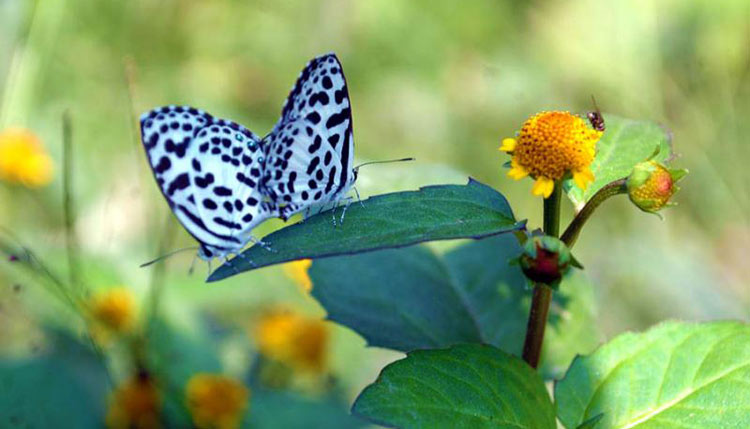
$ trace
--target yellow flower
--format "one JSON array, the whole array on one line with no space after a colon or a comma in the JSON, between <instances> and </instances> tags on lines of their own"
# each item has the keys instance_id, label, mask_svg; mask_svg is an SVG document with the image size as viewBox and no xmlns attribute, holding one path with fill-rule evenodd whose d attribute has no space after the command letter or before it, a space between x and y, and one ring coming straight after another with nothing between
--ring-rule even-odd
<instances>
[{"instance_id":1,"label":"yellow flower","mask_svg":"<svg viewBox=\"0 0 750 429\"><path fill-rule=\"evenodd\" d=\"M242 415L247 406L249 391L244 385L231 378L216 374L200 373L191 377L187 384L186 391L186 403L194 422L195 426L202 429L206 428L226 429L237 428L241 422Z\"/></svg>"},{"instance_id":2,"label":"yellow flower","mask_svg":"<svg viewBox=\"0 0 750 429\"><path fill-rule=\"evenodd\" d=\"M120 333L129 331L135 320L135 300L133 294L129 289L122 287L117 287L101 292L93 296L90 301L90 307L93 317L97 323L111 331Z\"/></svg>"},{"instance_id":3,"label":"yellow flower","mask_svg":"<svg viewBox=\"0 0 750 429\"><path fill-rule=\"evenodd\" d=\"M546 198L550 196L554 188L555 183L571 175L576 184L584 190L595 178L590 169L595 153L595 145L604 132L590 128L583 119L568 112L551 111L539 113L529 118L523 125L517 138L504 138L499 149L512 155L511 166L508 176L516 180L529 176L536 180L531 193Z\"/></svg>"},{"instance_id":4,"label":"yellow flower","mask_svg":"<svg viewBox=\"0 0 750 429\"><path fill-rule=\"evenodd\" d=\"M32 188L44 186L52 181L53 163L51 158L45 150L38 137L30 131L19 128L8 128L0 133L0 179L13 183L18 183Z\"/></svg>"},{"instance_id":5,"label":"yellow flower","mask_svg":"<svg viewBox=\"0 0 750 429\"><path fill-rule=\"evenodd\" d=\"M106 417L106 423L109 428L129 428L148 429L161 427L160 417L161 397L151 377L145 373L140 373L127 380L115 390L111 398Z\"/></svg>"},{"instance_id":6,"label":"yellow flower","mask_svg":"<svg viewBox=\"0 0 750 429\"><path fill-rule=\"evenodd\" d=\"M287 311L276 311L265 315L258 324L255 331L256 339L260 352L268 358L281 362L295 369L303 371L318 372L322 371L325 365L326 352L328 341L328 329L322 320L315 318L307 318L298 314Z\"/></svg>"},{"instance_id":7,"label":"yellow flower","mask_svg":"<svg viewBox=\"0 0 750 429\"><path fill-rule=\"evenodd\" d=\"M284 273L291 279L305 292L309 293L312 289L313 285L308 273L308 271L312 263L312 259L302 259L300 260L290 262L283 265Z\"/></svg>"}]
</instances>

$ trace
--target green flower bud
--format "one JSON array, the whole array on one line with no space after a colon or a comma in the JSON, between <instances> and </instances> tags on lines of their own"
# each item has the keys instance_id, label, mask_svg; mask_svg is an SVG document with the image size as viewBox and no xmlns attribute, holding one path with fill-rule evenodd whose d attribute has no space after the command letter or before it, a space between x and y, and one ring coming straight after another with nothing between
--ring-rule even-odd
<instances>
[{"instance_id":1,"label":"green flower bud","mask_svg":"<svg viewBox=\"0 0 750 429\"><path fill-rule=\"evenodd\" d=\"M653 213L657 212L669 203L670 198L680 189L674 184L687 174L687 170L683 169L669 169L663 165L653 160L649 160L644 162L637 164L630 175L627 179L626 184L630 199L637 207L646 212Z\"/></svg>"},{"instance_id":2,"label":"green flower bud","mask_svg":"<svg viewBox=\"0 0 750 429\"><path fill-rule=\"evenodd\" d=\"M572 256L569 250L565 244L557 238L549 236L531 236L525 243L522 255L519 257L518 262L524 274L531 282L544 284L555 289L557 289L562 278L568 271L571 265L580 267L580 265Z\"/></svg>"}]
</instances>

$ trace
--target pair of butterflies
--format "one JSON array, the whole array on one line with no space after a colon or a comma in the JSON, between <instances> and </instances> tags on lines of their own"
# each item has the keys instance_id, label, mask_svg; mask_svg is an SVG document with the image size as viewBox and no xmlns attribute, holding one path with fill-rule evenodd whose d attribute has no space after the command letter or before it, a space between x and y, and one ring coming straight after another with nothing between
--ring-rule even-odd
<instances>
[{"instance_id":1,"label":"pair of butterflies","mask_svg":"<svg viewBox=\"0 0 750 429\"><path fill-rule=\"evenodd\" d=\"M238 123L215 117L201 110L190 107L168 106L157 108L142 115L140 120L142 141L155 178L171 209L183 226L200 244L198 254L202 259L225 258L230 254L238 254L247 243L254 240L252 229L265 220L276 216L286 220L294 214L303 210L336 202L344 197L356 179L356 169L352 168L353 142L351 107L342 67L335 54L330 53L311 60L302 71L283 106L281 117L270 133L263 139Z\"/></svg>"}]
</instances>

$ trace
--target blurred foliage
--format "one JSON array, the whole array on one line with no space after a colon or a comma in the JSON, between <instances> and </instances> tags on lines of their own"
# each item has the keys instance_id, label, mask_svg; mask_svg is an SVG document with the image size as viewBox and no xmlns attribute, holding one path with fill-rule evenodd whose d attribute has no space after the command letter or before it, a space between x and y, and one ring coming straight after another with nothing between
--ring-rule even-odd
<instances>
[{"instance_id":1,"label":"blurred foliage","mask_svg":"<svg viewBox=\"0 0 750 429\"><path fill-rule=\"evenodd\" d=\"M501 136L510 136L530 113L546 109L589 110L592 93L605 114L659 121L671 129L681 164L692 172L678 198L681 208L665 212L668 222L633 211L625 197L605 203L582 235L575 250L596 287L599 326L609 335L671 317L691 319L748 318L750 268L744 263L750 247L750 179L745 164L750 155L750 52L750 3L743 0L600 2L592 0L519 2L483 0L462 3L426 1L199 1L0 0L0 130L19 126L34 132L54 161L56 174L50 186L34 190L14 183L0 183L0 235L6 238L8 228L57 272L67 277L60 169L62 162L61 113L69 108L73 119L75 225L81 246L80 289L91 292L122 284L131 288L141 306L151 305L149 288L154 268L139 269L137 265L161 254L159 242L170 243L166 251L195 244L180 227L170 241L164 219L171 219L151 176L137 136L135 115L158 104L191 104L242 123L261 135L269 131L298 72L308 59L323 52L336 51L346 69L353 109L357 157L362 160L416 156L417 163L364 167L356 184L363 197L439 183L464 183L469 175L502 191L513 204L515 216L537 226L541 220L540 202L528 196L528 186L506 179L497 150ZM275 266L206 286L202 262L190 276L191 251L164 260L159 305L177 343L184 336L213 351L212 368L236 376L254 372L257 356L251 328L263 310L281 305L311 317L322 317L323 309ZM0 265L0 354L15 359L29 359L51 340L44 325L60 326L79 336L86 325L42 287L37 279L3 259ZM364 347L364 340L345 328L331 324L326 373L313 380L295 374L287 392L251 393L250 420L256 403L282 407L290 394L299 402L341 411L396 353ZM121 344L108 352L107 368L115 383L130 373ZM284 224L275 219L259 227L260 237ZM31 359L20 366L48 365ZM102 413L85 416L101 422ZM335 379L334 388L319 379ZM172 406L184 414L182 401ZM454 243L431 245L443 250Z\"/></svg>"}]
</instances>

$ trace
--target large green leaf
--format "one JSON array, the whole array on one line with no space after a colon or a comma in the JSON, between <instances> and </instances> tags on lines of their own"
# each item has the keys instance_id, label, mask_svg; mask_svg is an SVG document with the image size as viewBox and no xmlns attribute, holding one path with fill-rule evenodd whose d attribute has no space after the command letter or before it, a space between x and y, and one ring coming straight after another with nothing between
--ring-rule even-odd
<instances>
[{"instance_id":1,"label":"large green leaf","mask_svg":"<svg viewBox=\"0 0 750 429\"><path fill-rule=\"evenodd\" d=\"M699 324L668 322L660 325L644 333L628 333L619 336L589 356L576 358L563 380L555 386L558 416L567 428L574 428L588 419L604 414L597 428L750 428L750 325L734 322L719 322Z\"/></svg>"},{"instance_id":2,"label":"large green leaf","mask_svg":"<svg viewBox=\"0 0 750 429\"><path fill-rule=\"evenodd\" d=\"M67 427L86 428L97 428L103 426L108 384L107 374L103 364L91 350L63 332L50 332L52 343L49 349L34 358L13 360L0 360L0 427L38 428L60 427L61 423Z\"/></svg>"},{"instance_id":3,"label":"large green leaf","mask_svg":"<svg viewBox=\"0 0 750 429\"><path fill-rule=\"evenodd\" d=\"M403 428L426 428L443 427L466 428L516 428L555 429L554 409L541 377L524 362L491 346L479 345L459 345L449 349L413 351L405 358L385 367L376 381L363 391L353 405L353 412L376 423Z\"/></svg>"},{"instance_id":4,"label":"large green leaf","mask_svg":"<svg viewBox=\"0 0 750 429\"><path fill-rule=\"evenodd\" d=\"M510 353L520 355L528 316L531 296L519 267L507 262L521 252L520 247L513 236L501 235L463 244L441 256L424 246L387 250L315 261L309 272L314 284L312 294L327 310L329 319L350 327L364 337L370 345L408 351L423 348L438 348L466 342L481 342L494 345ZM564 280L550 310L550 322L545 340L544 373L550 377L561 374L576 354L591 351L598 343L599 336L593 316L593 291L584 274L577 272Z\"/></svg>"},{"instance_id":5,"label":"large green leaf","mask_svg":"<svg viewBox=\"0 0 750 429\"><path fill-rule=\"evenodd\" d=\"M444 185L424 187L417 191L399 192L371 197L361 204L355 203L349 207L343 224L335 222L331 211L324 212L270 234L263 239L272 250L268 250L257 245L250 248L237 257L221 266L208 278L209 282L223 279L241 272L269 265L305 258L319 258L347 254L352 254L387 248L401 247L427 241L462 238L477 238L520 229L525 223L516 221L507 201L499 192L470 178L468 185ZM342 213L339 207L336 217Z\"/></svg>"},{"instance_id":6,"label":"large green leaf","mask_svg":"<svg viewBox=\"0 0 750 429\"><path fill-rule=\"evenodd\" d=\"M572 180L568 180L563 184L568 196L577 208L581 207L600 189L611 182L625 177L629 175L634 165L647 159L659 148L659 153L655 159L659 161L664 161L672 158L671 133L662 126L654 122L633 120L610 115L606 115L605 119L607 128L596 147L597 153L591 167L595 179L584 192Z\"/></svg>"},{"instance_id":7,"label":"large green leaf","mask_svg":"<svg viewBox=\"0 0 750 429\"><path fill-rule=\"evenodd\" d=\"M452 280L450 272L437 256L426 246L416 246L402 249L393 249L365 254L315 261L310 271L314 285L312 293L327 311L329 319L350 327L365 337L369 345L407 351L419 348L435 348L463 342L483 342L478 322L466 304L465 298Z\"/></svg>"}]
</instances>

